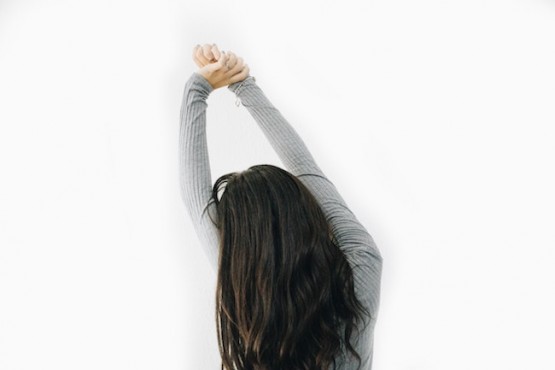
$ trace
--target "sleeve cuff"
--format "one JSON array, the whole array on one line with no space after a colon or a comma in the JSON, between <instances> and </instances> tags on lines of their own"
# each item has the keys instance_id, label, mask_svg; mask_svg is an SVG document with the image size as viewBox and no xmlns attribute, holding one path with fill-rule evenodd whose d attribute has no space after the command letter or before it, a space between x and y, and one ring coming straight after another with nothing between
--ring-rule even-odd
<instances>
[{"instance_id":1,"label":"sleeve cuff","mask_svg":"<svg viewBox=\"0 0 555 370\"><path fill-rule=\"evenodd\" d=\"M229 85L228 84L228 89L237 94L238 91L241 85L244 86L254 84L256 80L254 76L249 75L244 79L241 81L236 82Z\"/></svg>"},{"instance_id":2,"label":"sleeve cuff","mask_svg":"<svg viewBox=\"0 0 555 370\"><path fill-rule=\"evenodd\" d=\"M204 92L208 94L212 92L214 89L207 79L199 73L198 72L194 72L191 77L191 78L195 84L196 84L204 90Z\"/></svg>"}]
</instances>

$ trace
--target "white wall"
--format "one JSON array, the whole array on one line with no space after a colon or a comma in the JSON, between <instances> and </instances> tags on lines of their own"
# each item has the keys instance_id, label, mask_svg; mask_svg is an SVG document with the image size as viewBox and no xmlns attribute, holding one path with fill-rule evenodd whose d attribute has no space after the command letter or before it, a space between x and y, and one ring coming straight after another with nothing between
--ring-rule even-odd
<instances>
[{"instance_id":1,"label":"white wall","mask_svg":"<svg viewBox=\"0 0 555 370\"><path fill-rule=\"evenodd\" d=\"M215 280L179 196L177 165L178 120L184 82L195 69L190 52L196 43L215 43L244 57L265 93L296 128L318 162L375 239L384 257L381 305L375 335L374 368L381 370L553 369L554 254L555 62L555 4L546 0L407 0L279 2L243 1L2 1L0 5L0 364L1 370L40 369L217 369L219 364L213 305ZM226 88L214 91L208 101L208 132L213 180L224 173L261 163L282 165L244 107L236 107L234 96Z\"/></svg>"}]
</instances>

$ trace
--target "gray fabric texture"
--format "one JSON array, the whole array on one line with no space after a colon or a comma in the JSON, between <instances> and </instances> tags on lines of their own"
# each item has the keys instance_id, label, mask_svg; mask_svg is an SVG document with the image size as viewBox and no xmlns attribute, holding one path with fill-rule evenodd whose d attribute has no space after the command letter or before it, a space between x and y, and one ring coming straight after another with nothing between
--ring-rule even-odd
<instances>
[{"instance_id":1,"label":"gray fabric texture","mask_svg":"<svg viewBox=\"0 0 555 370\"><path fill-rule=\"evenodd\" d=\"M380 289L383 259L372 237L350 209L334 185L320 169L303 141L292 126L272 104L257 83L255 76L249 76L245 79L227 86L237 97L252 116L279 157L287 171L298 177L315 196L332 228L333 232L353 271L355 286L355 293L370 312L373 318L368 325L360 328L360 334L354 337L355 347L362 359L361 370L372 370L374 330L379 307ZM215 211L207 206L211 195L212 183L206 135L206 119L207 99L214 89L200 73L194 71L187 81L184 89L180 115L179 148L179 172L181 196L202 246L214 270L217 271L218 257L218 233L208 214L215 218ZM346 357L344 353L337 360L337 369L357 369L357 360ZM343 131L347 126L336 128Z\"/></svg>"}]
</instances>

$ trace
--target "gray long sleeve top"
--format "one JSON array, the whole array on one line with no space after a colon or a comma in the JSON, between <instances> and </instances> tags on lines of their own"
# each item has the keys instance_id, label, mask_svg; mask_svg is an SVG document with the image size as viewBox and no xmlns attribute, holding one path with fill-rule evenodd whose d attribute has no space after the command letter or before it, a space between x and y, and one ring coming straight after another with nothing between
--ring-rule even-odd
<instances>
[{"instance_id":1,"label":"gray long sleeve top","mask_svg":"<svg viewBox=\"0 0 555 370\"><path fill-rule=\"evenodd\" d=\"M370 312L373 318L354 340L356 349L362 359L361 370L371 370L372 366L374 329L378 312L382 266L382 257L372 237L352 212L333 184L318 166L304 143L295 130L268 99L256 82L255 77L249 76L242 81L227 86L240 100L252 116L289 172L298 177L315 196L332 228L333 233L353 270L356 295ZM206 133L206 118L207 98L214 89L206 79L196 71L189 78L185 85L180 115L179 157L180 185L181 195L203 248L213 268L217 272L218 254L218 233L207 212L215 219L216 215L213 202L206 208L211 195L212 184ZM348 361L343 354L337 361L338 369L357 369L357 361L353 359Z\"/></svg>"}]
</instances>

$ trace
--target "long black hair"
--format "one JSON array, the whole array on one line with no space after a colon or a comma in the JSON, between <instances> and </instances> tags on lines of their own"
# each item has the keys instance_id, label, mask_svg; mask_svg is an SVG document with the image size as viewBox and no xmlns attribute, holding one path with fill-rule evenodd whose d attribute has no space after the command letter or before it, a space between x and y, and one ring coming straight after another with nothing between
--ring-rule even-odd
<instances>
[{"instance_id":1,"label":"long black hair","mask_svg":"<svg viewBox=\"0 0 555 370\"><path fill-rule=\"evenodd\" d=\"M369 312L355 296L352 270L338 245L324 214L312 193L296 176L276 166L267 164L252 166L241 172L232 172L219 177L214 184L210 201L217 204L217 220L212 220L219 231L219 254L216 296L216 317L219 348L224 370L327 370L339 354L347 350L356 358L360 366L360 357L351 342L351 335L358 328L358 324Z\"/></svg>"}]
</instances>

